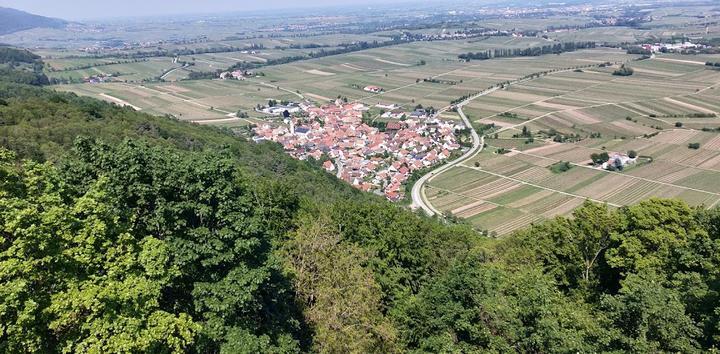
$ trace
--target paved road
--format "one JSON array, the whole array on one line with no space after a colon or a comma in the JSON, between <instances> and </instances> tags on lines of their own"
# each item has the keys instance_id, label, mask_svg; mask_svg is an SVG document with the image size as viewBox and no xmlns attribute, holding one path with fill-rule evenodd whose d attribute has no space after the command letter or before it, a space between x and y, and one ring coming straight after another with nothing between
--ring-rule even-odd
<instances>
[{"instance_id":1,"label":"paved road","mask_svg":"<svg viewBox=\"0 0 720 354\"><path fill-rule=\"evenodd\" d=\"M411 208L416 209L421 208L428 215L442 214L430 204L426 202L424 188L424 184L429 181L437 175L458 164L469 159L482 151L484 144L484 136L480 137L474 129L472 124L462 110L463 106L477 98L494 92L500 88L494 87L469 98L457 105L457 111L464 123L470 130L473 143L472 147L464 154L459 158L445 164L421 177L413 186L411 194L412 201ZM443 111L449 109L449 106L438 112L439 115Z\"/></svg>"},{"instance_id":2,"label":"paved road","mask_svg":"<svg viewBox=\"0 0 720 354\"><path fill-rule=\"evenodd\" d=\"M460 158L438 168L419 179L413 186L411 197L413 202L410 207L414 210L422 208L427 215L431 216L442 213L425 200L424 184L430 181L435 177L448 169L465 161L481 151L484 145L484 137L478 137L478 135L472 126L471 123L462 110L462 107L477 98L492 93L500 88L496 87L495 88L484 91L479 94L469 98L457 105L458 112L464 122L471 130L473 141L473 147L465 154ZM531 122L547 115L544 115L512 126L508 126L495 132L501 132L509 129L513 129ZM694 94L700 93L714 88L720 84L713 84L698 91ZM532 80L534 78L525 78L509 83L512 85L521 83ZM563 69L550 74L555 74L570 71L574 69ZM453 106L449 106L442 109L439 113L449 109ZM720 199L713 204L720 204ZM655 59L654 53L650 59ZM596 106L603 106L608 104L600 104ZM469 166L463 165L464 167L473 168ZM490 173L487 170L482 172Z\"/></svg>"},{"instance_id":3,"label":"paved road","mask_svg":"<svg viewBox=\"0 0 720 354\"><path fill-rule=\"evenodd\" d=\"M305 99L305 96L298 92L289 89L283 88L279 86L264 82L265 81L260 81L259 83L264 86L281 90L294 95L298 97L300 99ZM251 81L253 80L249 80L247 81Z\"/></svg>"},{"instance_id":4,"label":"paved road","mask_svg":"<svg viewBox=\"0 0 720 354\"><path fill-rule=\"evenodd\" d=\"M163 75L161 76L161 80L165 80L166 77L172 73L178 70L184 68L182 67L177 67L168 71Z\"/></svg>"},{"instance_id":5,"label":"paved road","mask_svg":"<svg viewBox=\"0 0 720 354\"><path fill-rule=\"evenodd\" d=\"M470 97L460 103L456 106L459 114L466 126L470 128L473 141L473 145L471 149L459 158L439 167L420 178L413 186L411 195L412 201L411 208L414 210L421 208L429 217L441 213L425 200L424 184L428 182L438 175L450 168L463 162L481 152L484 145L484 136L479 137L469 120L462 110L463 106L478 98L490 94L502 88L494 87L478 94ZM524 78L510 82L511 85L523 83L531 80L534 78ZM516 125L503 128L495 132L500 132L520 126L531 122L527 121ZM438 115L443 112L448 110L453 106L447 106L438 112ZM565 69L554 72L553 74L570 71L574 69Z\"/></svg>"}]
</instances>

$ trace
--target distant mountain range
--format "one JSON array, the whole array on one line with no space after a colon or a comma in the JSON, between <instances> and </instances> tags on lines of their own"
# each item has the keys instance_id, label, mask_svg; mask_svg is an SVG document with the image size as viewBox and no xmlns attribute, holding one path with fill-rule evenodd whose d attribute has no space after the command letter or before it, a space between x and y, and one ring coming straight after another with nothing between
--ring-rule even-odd
<instances>
[{"instance_id":1,"label":"distant mountain range","mask_svg":"<svg viewBox=\"0 0 720 354\"><path fill-rule=\"evenodd\" d=\"M63 20L36 15L15 9L0 7L0 35L3 35L36 28L64 28L68 23L67 21Z\"/></svg>"}]
</instances>

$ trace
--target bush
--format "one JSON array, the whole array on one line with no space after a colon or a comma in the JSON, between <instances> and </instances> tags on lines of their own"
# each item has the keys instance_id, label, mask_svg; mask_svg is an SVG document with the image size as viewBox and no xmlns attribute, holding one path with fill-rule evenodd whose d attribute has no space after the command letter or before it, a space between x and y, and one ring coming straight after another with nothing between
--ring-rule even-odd
<instances>
[{"instance_id":1,"label":"bush","mask_svg":"<svg viewBox=\"0 0 720 354\"><path fill-rule=\"evenodd\" d=\"M634 71L633 69L624 65L621 66L621 67L613 72L613 75L618 76L629 76L633 75Z\"/></svg>"},{"instance_id":2,"label":"bush","mask_svg":"<svg viewBox=\"0 0 720 354\"><path fill-rule=\"evenodd\" d=\"M609 161L610 158L608 153L607 152L603 152L599 154L595 153L591 154L591 160L592 160L594 164L599 165Z\"/></svg>"},{"instance_id":3,"label":"bush","mask_svg":"<svg viewBox=\"0 0 720 354\"><path fill-rule=\"evenodd\" d=\"M700 143L689 143L688 146L688 148L697 150L698 149L700 148Z\"/></svg>"},{"instance_id":4,"label":"bush","mask_svg":"<svg viewBox=\"0 0 720 354\"><path fill-rule=\"evenodd\" d=\"M550 166L549 167L549 168L552 172L557 174L565 172L570 170L574 166L569 162L565 161L561 161L559 162L554 164Z\"/></svg>"}]
</instances>

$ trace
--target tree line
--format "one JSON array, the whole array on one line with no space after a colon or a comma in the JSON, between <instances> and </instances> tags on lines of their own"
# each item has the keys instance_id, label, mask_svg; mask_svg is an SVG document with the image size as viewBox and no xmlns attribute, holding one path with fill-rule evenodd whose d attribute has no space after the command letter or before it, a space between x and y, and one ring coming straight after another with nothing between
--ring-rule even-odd
<instances>
[{"instance_id":1,"label":"tree line","mask_svg":"<svg viewBox=\"0 0 720 354\"><path fill-rule=\"evenodd\" d=\"M145 62L149 59L131 59L129 60L122 60L110 61L99 63L91 63L58 69L53 67L49 67L48 70L52 72L61 72L81 70L97 67L113 65L122 64L134 63L141 62Z\"/></svg>"},{"instance_id":2,"label":"tree line","mask_svg":"<svg viewBox=\"0 0 720 354\"><path fill-rule=\"evenodd\" d=\"M549 45L526 48L501 48L493 49L477 52L471 52L464 54L460 54L458 58L465 61L478 60L485 60L495 58L520 57L527 56L538 56L548 54L559 54L565 52L570 52L581 49L596 48L596 42L568 42Z\"/></svg>"}]
</instances>

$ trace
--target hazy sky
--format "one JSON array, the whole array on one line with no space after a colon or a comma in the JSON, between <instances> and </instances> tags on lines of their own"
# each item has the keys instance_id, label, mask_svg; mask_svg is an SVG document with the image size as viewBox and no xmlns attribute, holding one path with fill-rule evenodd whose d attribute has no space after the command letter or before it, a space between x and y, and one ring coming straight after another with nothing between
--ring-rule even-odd
<instances>
[{"instance_id":1,"label":"hazy sky","mask_svg":"<svg viewBox=\"0 0 720 354\"><path fill-rule=\"evenodd\" d=\"M13 8L45 16L55 17L72 20L98 18L171 14L207 13L229 11L259 10L273 8L292 8L316 6L331 6L355 4L377 4L400 1L396 0L259 0L121 0L0 0L0 6Z\"/></svg>"}]
</instances>

